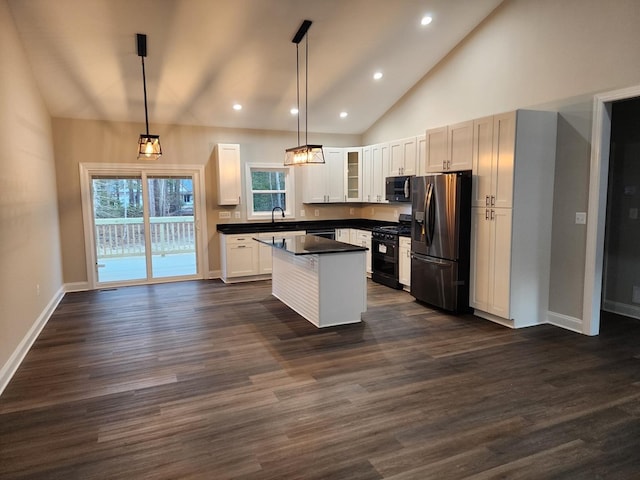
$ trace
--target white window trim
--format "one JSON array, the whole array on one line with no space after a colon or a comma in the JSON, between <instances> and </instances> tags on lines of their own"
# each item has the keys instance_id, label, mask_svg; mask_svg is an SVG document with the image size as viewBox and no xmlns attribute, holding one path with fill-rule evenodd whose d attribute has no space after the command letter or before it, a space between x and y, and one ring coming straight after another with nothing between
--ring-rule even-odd
<instances>
[{"instance_id":1,"label":"white window trim","mask_svg":"<svg viewBox=\"0 0 640 480\"><path fill-rule=\"evenodd\" d=\"M245 179L246 185L246 198L247 220L271 220L272 212L267 212L257 213L253 211L253 194L251 176L251 169L268 170L274 170L285 171L286 197L286 202L285 217L291 219L295 219L295 169L290 166L285 166L280 164L268 163L247 163Z\"/></svg>"}]
</instances>

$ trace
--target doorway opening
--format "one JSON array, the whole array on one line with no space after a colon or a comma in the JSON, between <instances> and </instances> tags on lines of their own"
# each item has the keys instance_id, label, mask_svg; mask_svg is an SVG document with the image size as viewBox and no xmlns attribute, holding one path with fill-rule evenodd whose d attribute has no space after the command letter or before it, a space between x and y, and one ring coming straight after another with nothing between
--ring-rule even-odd
<instances>
[{"instance_id":1,"label":"doorway opening","mask_svg":"<svg viewBox=\"0 0 640 480\"><path fill-rule=\"evenodd\" d=\"M202 174L201 170L152 169L145 167L104 167L86 164L81 166L87 271L90 288L101 288L106 286L129 285L206 278L206 227L200 217L204 209Z\"/></svg>"},{"instance_id":2,"label":"doorway opening","mask_svg":"<svg viewBox=\"0 0 640 480\"><path fill-rule=\"evenodd\" d=\"M590 167L589 194L586 249L585 262L585 277L583 299L583 312L582 333L589 335L598 335L600 328L600 314L602 303L605 234L607 203L608 179L610 156L612 120L612 109L614 102L640 97L640 86L599 94L594 97L591 158Z\"/></svg>"}]
</instances>

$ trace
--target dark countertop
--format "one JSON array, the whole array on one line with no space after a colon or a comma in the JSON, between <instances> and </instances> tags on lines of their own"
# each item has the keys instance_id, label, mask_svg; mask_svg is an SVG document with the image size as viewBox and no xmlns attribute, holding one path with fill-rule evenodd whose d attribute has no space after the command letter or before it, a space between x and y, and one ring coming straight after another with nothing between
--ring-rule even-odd
<instances>
[{"instance_id":1,"label":"dark countertop","mask_svg":"<svg viewBox=\"0 0 640 480\"><path fill-rule=\"evenodd\" d=\"M292 254L297 255L326 254L364 251L369 250L365 247L352 245L313 235L296 235L292 237L253 238L254 240L272 247L282 249Z\"/></svg>"},{"instance_id":2,"label":"dark countertop","mask_svg":"<svg viewBox=\"0 0 640 480\"><path fill-rule=\"evenodd\" d=\"M282 231L309 230L327 228L351 228L371 231L374 227L386 225L397 225L397 223L393 222L363 219L343 219L341 220L303 221L293 221L281 220L274 223L268 222L229 223L223 224L217 224L217 231L224 234L237 234Z\"/></svg>"}]
</instances>

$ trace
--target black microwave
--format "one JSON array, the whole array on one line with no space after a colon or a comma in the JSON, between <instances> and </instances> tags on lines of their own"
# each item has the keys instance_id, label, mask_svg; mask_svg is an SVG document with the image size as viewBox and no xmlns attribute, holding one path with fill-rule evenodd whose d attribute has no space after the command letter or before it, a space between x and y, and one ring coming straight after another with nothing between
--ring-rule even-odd
<instances>
[{"instance_id":1,"label":"black microwave","mask_svg":"<svg viewBox=\"0 0 640 480\"><path fill-rule=\"evenodd\" d=\"M386 177L385 197L388 202L411 202L411 182L412 176L394 176L390 177Z\"/></svg>"}]
</instances>

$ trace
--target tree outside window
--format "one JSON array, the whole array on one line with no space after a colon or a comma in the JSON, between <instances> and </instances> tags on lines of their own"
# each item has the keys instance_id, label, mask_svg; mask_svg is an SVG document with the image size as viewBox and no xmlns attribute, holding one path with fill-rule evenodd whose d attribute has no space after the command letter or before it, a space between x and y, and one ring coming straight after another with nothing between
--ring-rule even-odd
<instances>
[{"instance_id":1,"label":"tree outside window","mask_svg":"<svg viewBox=\"0 0 640 480\"><path fill-rule=\"evenodd\" d=\"M248 186L250 191L249 208L249 216L254 218L270 215L274 207L279 207L288 213L293 202L292 186L293 182L292 178L289 174L289 168L285 167L263 166L250 165L248 169L250 184Z\"/></svg>"}]
</instances>

